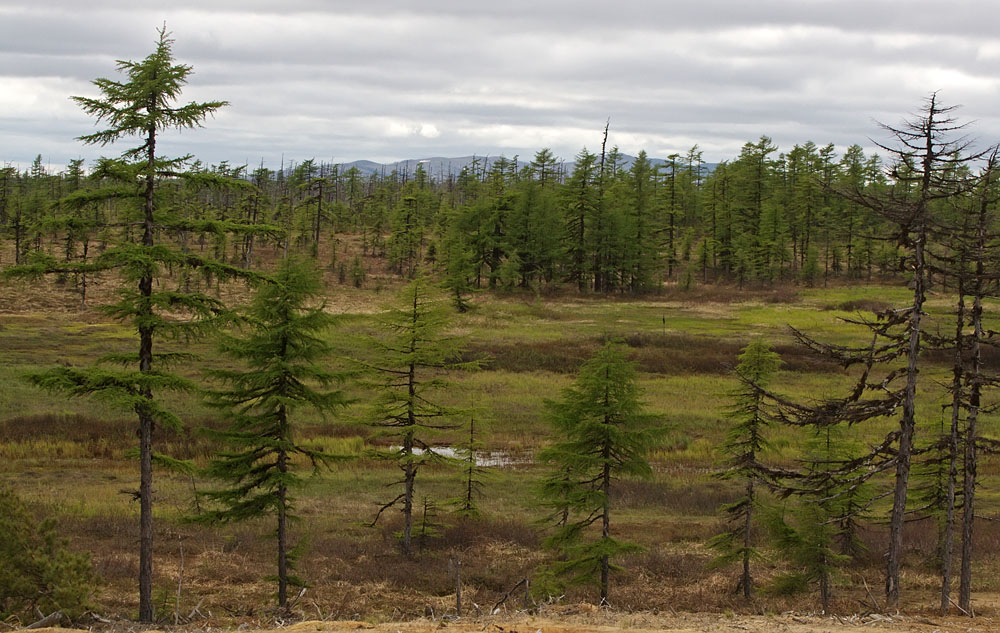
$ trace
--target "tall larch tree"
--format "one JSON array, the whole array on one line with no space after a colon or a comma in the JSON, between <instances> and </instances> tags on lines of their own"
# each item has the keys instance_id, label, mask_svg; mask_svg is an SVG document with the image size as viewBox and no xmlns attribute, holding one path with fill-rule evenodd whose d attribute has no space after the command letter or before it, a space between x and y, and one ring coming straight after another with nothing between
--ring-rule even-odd
<instances>
[{"instance_id":1,"label":"tall larch tree","mask_svg":"<svg viewBox=\"0 0 1000 633\"><path fill-rule=\"evenodd\" d=\"M599 192L597 185L597 157L584 149L577 155L574 171L562 189L562 206L564 217L566 248L565 246L567 280L575 284L580 291L586 290L589 284L591 269L588 265L589 245L593 230L592 221L598 212Z\"/></svg>"},{"instance_id":2,"label":"tall larch tree","mask_svg":"<svg viewBox=\"0 0 1000 633\"><path fill-rule=\"evenodd\" d=\"M187 230L219 234L247 228L213 220L196 221L178 218L168 206L159 184L176 180L220 180L184 170L189 157L165 158L158 153L158 140L164 130L200 127L203 121L227 103L223 101L177 103L193 68L173 62L172 41L163 27L153 52L141 61L118 61L117 69L126 76L124 80L98 79L93 82L100 92L100 97L73 97L76 102L106 128L80 138L84 143L105 146L123 139L139 137L139 145L125 150L119 159L102 159L99 169L105 176L101 186L68 194L77 201L118 199L126 205L119 222L126 226L119 241L90 262L60 262L39 253L29 265L6 271L8 275L23 277L53 273L74 273L114 269L124 281L117 301L103 308L108 315L135 328L139 336L136 354L108 354L98 362L122 364L127 369L115 370L100 366L84 369L62 367L38 373L30 377L39 386L76 396L95 396L135 413L138 419L140 480L139 489L139 621L152 623L154 616L152 593L153 516L153 432L156 425L178 428L182 421L153 396L156 391L194 389L192 383L166 370L170 363L190 360L190 353L154 351L154 342L170 338L188 338L201 335L227 313L223 304L215 298L158 283L169 271L198 268L209 275L255 277L251 273L192 253L185 253L166 242L157 242L157 235ZM139 228L139 242L132 241L134 227ZM256 229L266 233L270 228L263 225Z\"/></svg>"},{"instance_id":3,"label":"tall larch tree","mask_svg":"<svg viewBox=\"0 0 1000 633\"><path fill-rule=\"evenodd\" d=\"M954 116L955 106L941 106L935 93L926 99L919 115L896 126L882 125L896 145L878 145L895 159L890 176L894 185L885 192L875 193L853 190L842 191L844 197L870 210L887 222L896 240L905 248L907 267L912 276L912 301L902 309L908 319L905 333L907 362L895 462L895 474L885 585L887 608L898 607L900 590L899 581L903 550L903 529L916 424L916 403L926 287L928 279L928 240L936 211L944 201L962 193L963 183L955 177L960 167L977 157L969 154L970 140L960 134L964 126Z\"/></svg>"}]
</instances>

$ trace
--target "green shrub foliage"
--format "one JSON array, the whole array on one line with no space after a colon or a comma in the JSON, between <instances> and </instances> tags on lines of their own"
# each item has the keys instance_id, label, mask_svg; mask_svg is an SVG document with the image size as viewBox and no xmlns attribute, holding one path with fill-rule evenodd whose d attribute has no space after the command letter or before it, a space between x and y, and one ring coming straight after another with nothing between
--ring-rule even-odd
<instances>
[{"instance_id":1,"label":"green shrub foliage","mask_svg":"<svg viewBox=\"0 0 1000 633\"><path fill-rule=\"evenodd\" d=\"M49 519L38 521L28 512L23 503L10 488L0 486L0 562L0 617L23 616L33 620L37 609L46 614L59 610L69 620L78 617L88 609L96 581L89 555L70 551L65 541L57 536L55 520Z\"/></svg>"}]
</instances>

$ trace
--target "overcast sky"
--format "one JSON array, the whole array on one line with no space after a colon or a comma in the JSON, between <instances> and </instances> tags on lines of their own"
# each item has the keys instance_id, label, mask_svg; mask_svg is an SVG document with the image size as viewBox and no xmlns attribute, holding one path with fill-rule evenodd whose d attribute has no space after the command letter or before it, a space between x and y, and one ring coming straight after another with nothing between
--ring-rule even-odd
<instances>
[{"instance_id":1,"label":"overcast sky","mask_svg":"<svg viewBox=\"0 0 1000 633\"><path fill-rule=\"evenodd\" d=\"M168 134L167 152L192 153L205 162L266 163L306 159L340 162L480 154L530 157L543 146L568 160L584 146L597 151L605 121L610 117L610 143L633 155L641 149L658 158L699 145L710 163L735 156L744 142L768 135L785 150L808 140L844 147L886 138L873 121L897 123L935 89L943 103L963 105L960 115L975 122L970 132L988 142L1000 141L1000 1L754 0L456 0L266 0L131 0L0 0L0 163L28 164L37 153L53 165L64 165L69 158L94 158L103 152L73 140L95 128L68 96L98 94L90 81L98 77L116 78L115 59L142 59L153 49L157 27L165 22L173 37L175 58L195 67L183 100L227 100L232 104L201 129Z\"/></svg>"}]
</instances>

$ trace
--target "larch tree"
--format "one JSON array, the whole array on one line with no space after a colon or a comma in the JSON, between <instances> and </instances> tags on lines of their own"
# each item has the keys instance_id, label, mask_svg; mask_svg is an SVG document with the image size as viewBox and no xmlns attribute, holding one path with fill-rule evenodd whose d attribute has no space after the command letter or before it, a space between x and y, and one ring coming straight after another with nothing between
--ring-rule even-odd
<instances>
[{"instance_id":1,"label":"larch tree","mask_svg":"<svg viewBox=\"0 0 1000 633\"><path fill-rule=\"evenodd\" d=\"M94 590L98 580L93 570L89 554L74 553L68 549L66 541L58 537L56 522L50 518L40 520L7 485L0 486L0 533L4 534L0 542L0 618L7 622L15 618L35 618L37 613L58 614L57 622L65 618L73 621L92 607Z\"/></svg>"},{"instance_id":2,"label":"larch tree","mask_svg":"<svg viewBox=\"0 0 1000 633\"><path fill-rule=\"evenodd\" d=\"M955 213L935 227L936 241L948 248L934 250L932 267L943 276L952 279L957 289L954 336L928 336L933 345L952 349L953 362L949 427L936 444L943 484L942 489L943 522L941 537L941 611L947 614L951 604L952 563L955 535L958 530L959 498L961 502L961 571L958 608L971 615L971 554L973 550L973 528L977 474L977 452L982 444L992 447L993 442L983 437L979 425L984 388L995 388L998 384L995 377L984 372L980 347L989 337L983 326L983 298L995 292L990 262L996 259L996 235L993 226L1000 194L996 189L999 150L995 146L990 151L979 174L970 178L970 193L953 205Z\"/></svg>"},{"instance_id":3,"label":"larch tree","mask_svg":"<svg viewBox=\"0 0 1000 633\"><path fill-rule=\"evenodd\" d=\"M992 250L996 237L989 228L996 215L997 194L995 188L1000 169L996 150L990 156L988 164L981 175L977 200L976 218L971 257L973 273L971 280L972 307L970 317L972 332L968 341L970 359L964 376L967 388L966 415L962 461L963 468L962 495L963 500L959 607L971 615L972 559L974 550L975 492L977 485L978 448L983 439L979 425L979 418L984 409L982 400L984 389L1000 386L1000 380L985 371L982 352L989 336L984 326L983 306L991 276L989 261L996 257Z\"/></svg>"},{"instance_id":4,"label":"larch tree","mask_svg":"<svg viewBox=\"0 0 1000 633\"><path fill-rule=\"evenodd\" d=\"M821 427L842 423L851 425L889 416L897 417L900 425L866 453L830 469L823 477L848 477L854 487L882 472L894 471L886 564L886 609L898 608L903 548L903 530L906 514L912 462L916 449L917 395L920 351L926 337L924 301L935 255L931 241L947 210L971 188L965 173L970 162L984 155L969 151L971 141L960 134L965 126L954 119L954 107L942 107L933 93L926 101L919 115L897 127L883 126L898 145L879 145L895 159L885 184L869 174L865 179L879 186L864 189L856 178L851 186L836 191L845 199L886 225L889 239L903 249L902 262L906 264L911 280L912 300L902 308L878 311L872 319L862 316L844 321L865 327L871 333L871 344L855 347L820 343L797 331L795 336L810 349L847 367L859 366L863 368L849 396L822 400L817 404L801 405L775 398L782 421L795 425ZM875 365L887 366L881 379L872 376ZM954 491L941 497L947 503L953 503ZM942 597L947 591L948 579L942 583ZM850 474L863 468L863 475ZM814 480L811 485L823 484L822 480Z\"/></svg>"},{"instance_id":5,"label":"larch tree","mask_svg":"<svg viewBox=\"0 0 1000 633\"><path fill-rule=\"evenodd\" d=\"M318 304L322 291L321 278L313 266L290 259L282 261L271 282L261 286L245 317L246 333L223 336L219 350L226 356L245 365L245 369L216 369L207 373L224 385L210 394L210 405L222 411L230 421L228 430L211 433L230 447L214 458L207 469L209 476L226 483L226 487L203 495L220 506L197 517L200 522L242 521L267 516L276 516L278 608L286 611L288 585L305 585L303 580L293 575L294 559L288 536L288 522L293 516L295 502L290 492L303 482L294 465L299 461L308 462L314 470L338 457L303 445L295 436L295 412L305 407L326 416L348 403L342 391L329 388L343 378L320 364L332 349L323 335L334 319Z\"/></svg>"},{"instance_id":6,"label":"larch tree","mask_svg":"<svg viewBox=\"0 0 1000 633\"><path fill-rule=\"evenodd\" d=\"M539 453L539 460L550 465L554 473L542 490L546 504L561 516L556 532L547 541L548 545L558 550L562 556L551 565L556 576L567 576L570 583L598 583L602 605L608 603L611 571L621 570L612 561L616 558L639 549L637 545L615 539L612 535L611 520L614 503L613 481L625 477L651 477L652 470L646 456L662 435L653 418L643 412L634 365L626 359L624 345L610 341L581 367L574 385L564 391L561 400L547 403L549 418L558 439ZM587 540L588 533L594 524L600 525L599 537Z\"/></svg>"},{"instance_id":7,"label":"larch tree","mask_svg":"<svg viewBox=\"0 0 1000 633\"><path fill-rule=\"evenodd\" d=\"M757 338L747 345L739 357L736 373L741 385L733 394L734 403L726 414L733 421L726 438L720 448L726 469L718 474L720 479L737 481L745 486L743 495L733 502L724 506L723 510L729 517L730 529L712 538L708 545L720 553L712 565L723 565L737 562L741 564L742 570L737 589L748 599L752 597L753 589L751 562L760 556L754 544L753 531L756 511L759 505L759 485L773 480L773 471L761 461L762 454L772 448L765 435L770 419L762 389L765 388L781 364L780 358L763 339Z\"/></svg>"},{"instance_id":8,"label":"larch tree","mask_svg":"<svg viewBox=\"0 0 1000 633\"><path fill-rule=\"evenodd\" d=\"M480 464L479 455L484 443L477 437L475 419L470 417L468 438L460 447L462 454L462 494L452 502L459 516L472 518L481 516L477 498L483 497L484 478L489 470Z\"/></svg>"},{"instance_id":9,"label":"larch tree","mask_svg":"<svg viewBox=\"0 0 1000 633\"><path fill-rule=\"evenodd\" d=\"M218 299L157 283L171 271L196 268L215 277L255 278L253 273L174 248L169 242L157 242L157 236L186 230L219 234L230 231L257 230L263 233L273 230L265 225L251 228L213 220L195 221L176 217L160 190L163 181L204 179L209 177L184 171L190 157L164 158L158 152L158 141L163 130L200 127L203 121L227 103L223 101L176 103L193 68L173 62L172 41L163 27L153 52L141 61L119 61L116 68L126 76L122 81L100 78L93 82L100 92L100 97L73 97L76 102L106 128L80 138L84 143L106 146L123 139L139 137L139 145L125 150L118 159L102 159L100 170L106 175L101 186L67 195L74 205L94 200L120 200L126 206L116 228L124 230L120 240L89 262L64 262L37 252L30 264L5 271L8 276L26 278L53 273L81 273L114 269L124 281L117 301L102 308L110 317L134 327L138 334L138 348L135 354L110 354L99 359L99 366L83 369L60 367L34 374L30 380L42 387L71 395L97 397L137 414L138 424L140 481L137 496L140 506L139 533L139 620L148 623L155 619L152 597L153 559L153 431L157 425L178 429L182 421L154 397L154 392L195 389L193 383L165 369L172 363L191 361L189 353L154 350L154 340L198 337L226 317L225 305ZM124 366L119 371L102 365L109 362ZM129 239L138 228L139 242Z\"/></svg>"},{"instance_id":10,"label":"larch tree","mask_svg":"<svg viewBox=\"0 0 1000 633\"><path fill-rule=\"evenodd\" d=\"M474 274L474 266L464 237L458 229L451 226L444 239L443 246L446 261L445 270L441 284L443 289L447 291L451 298L453 305L458 312L464 313L470 310L472 306L469 300L469 296L474 290L470 279Z\"/></svg>"},{"instance_id":11,"label":"larch tree","mask_svg":"<svg viewBox=\"0 0 1000 633\"><path fill-rule=\"evenodd\" d=\"M443 371L474 368L476 363L459 361L461 340L445 333L450 321L450 309L423 275L419 275L401 291L396 304L376 318L383 335L373 339L375 359L367 366L375 376L374 386L377 390L369 422L399 444L380 457L395 461L402 472L402 491L391 500L381 505L372 524L376 523L386 510L399 505L403 518L401 545L403 555L410 556L412 552L415 487L418 472L424 465L445 459L433 450L432 438L443 431L455 429L460 425L452 421L461 411L439 404L432 399L432 394L446 384L439 374Z\"/></svg>"},{"instance_id":12,"label":"larch tree","mask_svg":"<svg viewBox=\"0 0 1000 633\"><path fill-rule=\"evenodd\" d=\"M567 280L573 282L581 292L588 287L590 269L587 264L589 250L588 246L593 228L591 222L596 214L599 203L599 193L596 184L598 178L596 164L597 157L584 149L576 157L576 163L572 174L563 188L561 204L564 216L566 241L566 266Z\"/></svg>"},{"instance_id":13,"label":"larch tree","mask_svg":"<svg viewBox=\"0 0 1000 633\"><path fill-rule=\"evenodd\" d=\"M833 591L833 581L836 570L864 549L857 536L857 521L871 497L866 486L858 483L865 473L860 469L843 473L836 473L842 464L854 458L857 448L841 426L833 424L810 429L800 470L787 472L775 482L774 489L780 496L794 497L793 506L767 509L764 513L764 521L780 554L793 565L793 569L776 577L772 587L780 593L795 593L814 583L818 588L823 613L829 612Z\"/></svg>"},{"instance_id":14,"label":"larch tree","mask_svg":"<svg viewBox=\"0 0 1000 633\"><path fill-rule=\"evenodd\" d=\"M890 174L894 186L874 193L856 190L840 191L844 198L869 210L887 222L894 237L905 249L906 263L912 277L912 301L898 312L906 317L905 342L906 369L896 450L893 499L889 525L890 532L886 563L886 604L889 609L898 607L900 590L899 581L903 550L903 531L912 454L915 444L917 393L924 310L929 269L928 239L935 221L936 210L947 200L962 194L966 184L959 175L963 167L982 155L968 152L972 141L962 135L965 124L959 123L954 115L955 106L941 106L934 92L926 100L918 115L898 126L881 125L897 145L878 145L896 160Z\"/></svg>"}]
</instances>

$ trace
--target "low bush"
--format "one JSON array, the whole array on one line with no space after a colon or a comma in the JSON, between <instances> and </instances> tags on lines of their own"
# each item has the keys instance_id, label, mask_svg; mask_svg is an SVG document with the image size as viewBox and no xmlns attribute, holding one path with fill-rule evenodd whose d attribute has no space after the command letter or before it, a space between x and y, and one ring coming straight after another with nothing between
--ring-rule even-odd
<instances>
[{"instance_id":1,"label":"low bush","mask_svg":"<svg viewBox=\"0 0 1000 633\"><path fill-rule=\"evenodd\" d=\"M58 610L70 621L87 611L96 580L88 555L71 552L66 548L66 542L58 537L52 520L36 521L10 488L0 486L0 534L5 535L0 541L0 618L6 619L12 616L33 618L37 609L47 614Z\"/></svg>"}]
</instances>

